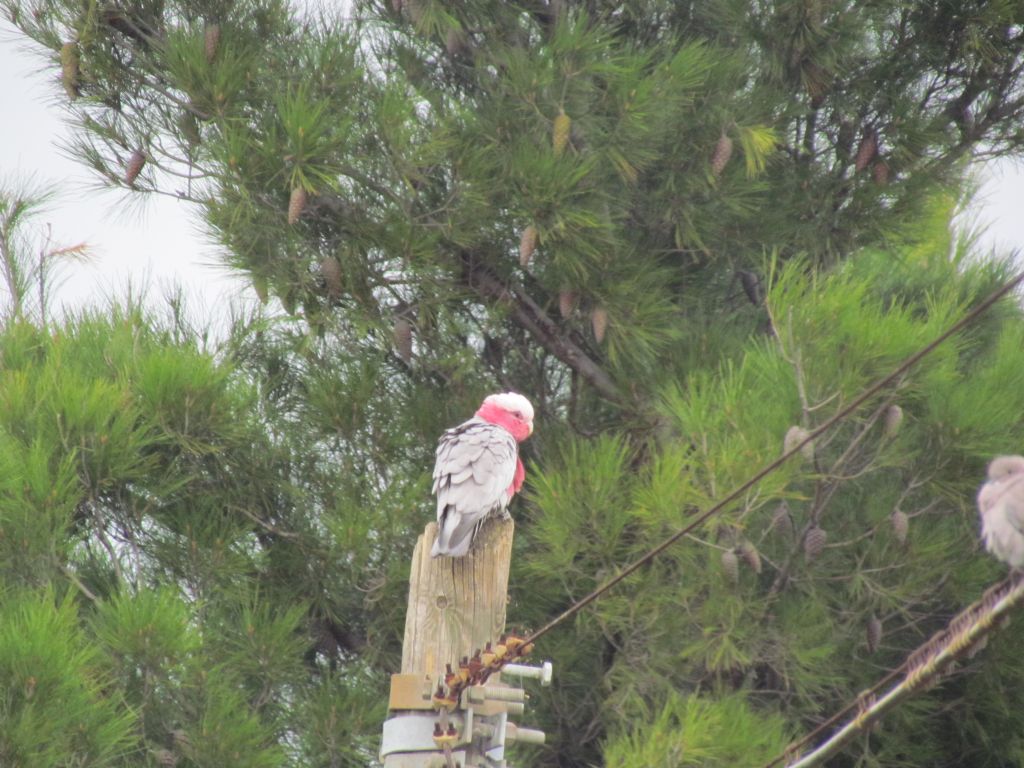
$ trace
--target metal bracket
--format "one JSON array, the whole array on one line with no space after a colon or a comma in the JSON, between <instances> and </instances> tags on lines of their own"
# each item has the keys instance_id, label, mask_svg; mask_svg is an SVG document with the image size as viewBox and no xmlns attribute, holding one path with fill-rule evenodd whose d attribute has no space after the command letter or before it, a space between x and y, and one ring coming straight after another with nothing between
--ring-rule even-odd
<instances>
[{"instance_id":1,"label":"metal bracket","mask_svg":"<svg viewBox=\"0 0 1024 768\"><path fill-rule=\"evenodd\" d=\"M392 674L388 708L392 710L434 710L432 701L433 685L431 678L427 675L407 674Z\"/></svg>"},{"instance_id":2,"label":"metal bracket","mask_svg":"<svg viewBox=\"0 0 1024 768\"><path fill-rule=\"evenodd\" d=\"M437 752L438 748L434 740L434 726L438 719L438 714L434 711L428 712L406 712L395 715L384 722L380 755L381 759L393 753L416 752ZM449 721L456 726L460 738L453 746L453 751L468 746L472 738L473 720L472 708L464 711L449 713Z\"/></svg>"},{"instance_id":3,"label":"metal bracket","mask_svg":"<svg viewBox=\"0 0 1024 768\"><path fill-rule=\"evenodd\" d=\"M519 727L508 720L509 716L522 713L527 696L523 689L500 683L496 676L485 685L477 685L467 688L462 698L463 707L440 714L433 706L434 683L428 675L392 675L389 705L393 715L384 723L380 757L382 762L386 757L389 768L431 768L445 764L438 762L438 744L435 738L435 723L453 724L459 736L451 746L454 762L467 767L467 761L485 757L487 765L496 768L505 766L505 746L513 742L542 744L546 741L543 731ZM505 666L503 672L523 678L538 679L543 686L551 683L552 663L546 662L540 667L511 664Z\"/></svg>"}]
</instances>

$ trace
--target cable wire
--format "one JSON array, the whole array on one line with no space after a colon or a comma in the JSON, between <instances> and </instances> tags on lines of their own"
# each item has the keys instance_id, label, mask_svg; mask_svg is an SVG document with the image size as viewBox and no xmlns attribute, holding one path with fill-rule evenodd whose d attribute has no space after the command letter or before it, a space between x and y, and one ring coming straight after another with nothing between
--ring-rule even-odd
<instances>
[{"instance_id":1,"label":"cable wire","mask_svg":"<svg viewBox=\"0 0 1024 768\"><path fill-rule=\"evenodd\" d=\"M606 582L570 606L541 627L525 637L504 636L492 650L490 642L483 652L477 651L458 674L450 671L443 685L439 684L433 699L436 706L456 707L461 693L470 686L484 683L490 675L501 670L504 665L529 654L537 640L599 598L705 522L781 466L804 447L850 415L871 398L898 379L952 336L975 321L994 304L1024 281L1024 270L987 296L976 306L927 345L908 357L888 374L871 385L778 458L765 466L684 527L668 537ZM789 748L802 746L849 711L848 706ZM896 678L906 666L905 664L878 682L872 692Z\"/></svg>"},{"instance_id":2,"label":"cable wire","mask_svg":"<svg viewBox=\"0 0 1024 768\"><path fill-rule=\"evenodd\" d=\"M959 613L949 624L915 649L903 664L869 689L858 694L857 698L805 736L787 746L786 751L761 767L770 768L785 761L787 768L810 768L833 756L858 734L868 729L881 715L904 699L930 686L959 658L965 654L970 655L997 627L1000 619L1024 600L1024 583L1015 573L988 589L983 597ZM800 755L799 750L854 709L859 710L857 715L807 754ZM905 672L904 679L883 694L878 695L881 688Z\"/></svg>"},{"instance_id":3,"label":"cable wire","mask_svg":"<svg viewBox=\"0 0 1024 768\"><path fill-rule=\"evenodd\" d=\"M712 517L786 462L806 445L816 439L849 416L867 401L899 378L953 335L971 324L1000 299L1024 281L1024 270L991 293L975 307L931 342L907 358L887 375L870 386L832 416L813 430L803 439L730 492L687 525L671 535L613 577L576 602L525 638L524 646L529 647L541 637L603 595Z\"/></svg>"}]
</instances>

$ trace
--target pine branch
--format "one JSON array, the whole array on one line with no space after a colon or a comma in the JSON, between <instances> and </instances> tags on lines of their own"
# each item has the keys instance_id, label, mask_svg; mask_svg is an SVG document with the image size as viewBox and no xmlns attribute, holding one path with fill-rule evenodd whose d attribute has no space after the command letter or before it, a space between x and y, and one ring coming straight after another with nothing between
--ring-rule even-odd
<instances>
[{"instance_id":1,"label":"pine branch","mask_svg":"<svg viewBox=\"0 0 1024 768\"><path fill-rule=\"evenodd\" d=\"M462 259L467 284L476 290L479 295L490 300L510 301L512 314L516 321L536 338L543 347L589 382L601 395L614 402L623 403L623 395L606 371L597 364L584 350L571 340L531 297L520 289L505 285L467 252L462 252Z\"/></svg>"},{"instance_id":2,"label":"pine branch","mask_svg":"<svg viewBox=\"0 0 1024 768\"><path fill-rule=\"evenodd\" d=\"M94 603L99 602L99 598L82 582L70 567L62 563L57 563L59 569L84 596Z\"/></svg>"}]
</instances>

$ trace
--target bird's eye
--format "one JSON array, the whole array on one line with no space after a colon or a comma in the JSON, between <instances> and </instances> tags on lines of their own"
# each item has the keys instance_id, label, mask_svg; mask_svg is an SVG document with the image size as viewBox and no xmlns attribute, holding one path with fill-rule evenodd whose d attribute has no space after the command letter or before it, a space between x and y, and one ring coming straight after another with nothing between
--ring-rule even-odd
<instances>
[{"instance_id":1,"label":"bird's eye","mask_svg":"<svg viewBox=\"0 0 1024 768\"><path fill-rule=\"evenodd\" d=\"M512 414L518 419L522 419L523 417L521 412L517 411L516 411Z\"/></svg>"}]
</instances>

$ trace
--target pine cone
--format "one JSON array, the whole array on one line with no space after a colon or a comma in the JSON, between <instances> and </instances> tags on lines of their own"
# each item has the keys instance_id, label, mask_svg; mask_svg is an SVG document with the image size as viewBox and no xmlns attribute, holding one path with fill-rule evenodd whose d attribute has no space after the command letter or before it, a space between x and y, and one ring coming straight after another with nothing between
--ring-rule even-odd
<instances>
[{"instance_id":1,"label":"pine cone","mask_svg":"<svg viewBox=\"0 0 1024 768\"><path fill-rule=\"evenodd\" d=\"M191 148L200 144L202 140L198 122L194 114L190 110L185 110L179 116L176 124Z\"/></svg>"},{"instance_id":2,"label":"pine cone","mask_svg":"<svg viewBox=\"0 0 1024 768\"><path fill-rule=\"evenodd\" d=\"M570 317L574 310L577 298L575 292L566 288L559 291L559 310L562 317L566 319Z\"/></svg>"},{"instance_id":3,"label":"pine cone","mask_svg":"<svg viewBox=\"0 0 1024 768\"><path fill-rule=\"evenodd\" d=\"M146 162L146 156L141 149L136 149L131 156L126 166L124 181L129 186L133 186L137 178L141 172Z\"/></svg>"},{"instance_id":4,"label":"pine cone","mask_svg":"<svg viewBox=\"0 0 1024 768\"><path fill-rule=\"evenodd\" d=\"M866 634L867 648L869 653L874 653L879 647L883 634L883 626L881 621L872 613L866 627Z\"/></svg>"},{"instance_id":5,"label":"pine cone","mask_svg":"<svg viewBox=\"0 0 1024 768\"><path fill-rule=\"evenodd\" d=\"M63 43L60 53L60 58L62 74L62 84L69 98L73 100L80 96L79 85L79 62L78 43L73 41Z\"/></svg>"},{"instance_id":6,"label":"pine cone","mask_svg":"<svg viewBox=\"0 0 1024 768\"><path fill-rule=\"evenodd\" d=\"M564 151L568 143L571 127L571 119L564 111L560 111L559 115L554 119L552 139L552 145L555 156L560 156Z\"/></svg>"},{"instance_id":7,"label":"pine cone","mask_svg":"<svg viewBox=\"0 0 1024 768\"><path fill-rule=\"evenodd\" d=\"M320 262L320 270L325 282L326 288L329 296L333 299L338 299L342 295L343 289L343 275L341 265L337 258L328 256Z\"/></svg>"},{"instance_id":8,"label":"pine cone","mask_svg":"<svg viewBox=\"0 0 1024 768\"><path fill-rule=\"evenodd\" d=\"M594 337L598 344L602 343L605 337L609 319L607 310L603 307L594 307L591 313L591 320Z\"/></svg>"},{"instance_id":9,"label":"pine cone","mask_svg":"<svg viewBox=\"0 0 1024 768\"><path fill-rule=\"evenodd\" d=\"M292 188L287 213L287 220L289 225L294 225L300 217L307 202L307 194L305 189L301 184Z\"/></svg>"},{"instance_id":10,"label":"pine cone","mask_svg":"<svg viewBox=\"0 0 1024 768\"><path fill-rule=\"evenodd\" d=\"M828 72L814 61L805 61L802 67L802 76L810 101L810 106L814 109L819 109L823 104L828 93L829 82L830 78Z\"/></svg>"},{"instance_id":11,"label":"pine cone","mask_svg":"<svg viewBox=\"0 0 1024 768\"><path fill-rule=\"evenodd\" d=\"M772 516L770 526L770 530L789 536L792 536L795 532L795 528L787 501L782 501L776 508Z\"/></svg>"},{"instance_id":12,"label":"pine cone","mask_svg":"<svg viewBox=\"0 0 1024 768\"><path fill-rule=\"evenodd\" d=\"M413 354L412 335L412 325L406 318L400 317L395 319L393 329L393 337L396 350L401 359L407 363L411 362Z\"/></svg>"},{"instance_id":13,"label":"pine cone","mask_svg":"<svg viewBox=\"0 0 1024 768\"><path fill-rule=\"evenodd\" d=\"M878 151L877 136L875 129L868 127L865 131L858 148L855 158L855 171L859 172L865 169L874 159Z\"/></svg>"},{"instance_id":14,"label":"pine cone","mask_svg":"<svg viewBox=\"0 0 1024 768\"><path fill-rule=\"evenodd\" d=\"M739 552L748 565L759 575L762 571L762 562L758 550L752 542L745 540L739 545Z\"/></svg>"},{"instance_id":15,"label":"pine cone","mask_svg":"<svg viewBox=\"0 0 1024 768\"><path fill-rule=\"evenodd\" d=\"M722 551L721 559L721 563L723 571L728 580L734 585L738 583L739 579L739 561L735 551L731 550Z\"/></svg>"},{"instance_id":16,"label":"pine cone","mask_svg":"<svg viewBox=\"0 0 1024 768\"><path fill-rule=\"evenodd\" d=\"M791 426L784 437L784 453L788 453L808 437L810 433L800 426ZM813 460L814 456L814 448L813 441L805 443L800 449L800 453L806 460Z\"/></svg>"},{"instance_id":17,"label":"pine cone","mask_svg":"<svg viewBox=\"0 0 1024 768\"><path fill-rule=\"evenodd\" d=\"M895 436L898 432L901 426L904 416L903 410L899 405L893 404L887 408L884 417L884 427L883 432L885 436L890 438Z\"/></svg>"},{"instance_id":18,"label":"pine cone","mask_svg":"<svg viewBox=\"0 0 1024 768\"><path fill-rule=\"evenodd\" d=\"M449 56L455 57L469 49L466 36L461 30L454 28L450 28L446 34L445 44L446 50Z\"/></svg>"},{"instance_id":19,"label":"pine cone","mask_svg":"<svg viewBox=\"0 0 1024 768\"><path fill-rule=\"evenodd\" d=\"M718 140L716 144L710 161L712 173L716 178L720 176L730 159L733 151L733 143L732 139L723 133Z\"/></svg>"},{"instance_id":20,"label":"pine cone","mask_svg":"<svg viewBox=\"0 0 1024 768\"><path fill-rule=\"evenodd\" d=\"M879 186L885 186L888 182L890 172L890 168L886 161L878 158L874 163L872 167L872 173L874 182Z\"/></svg>"},{"instance_id":21,"label":"pine cone","mask_svg":"<svg viewBox=\"0 0 1024 768\"><path fill-rule=\"evenodd\" d=\"M531 224L526 227L522 233L519 248L519 261L521 266L526 269L535 251L539 237L539 233L535 226Z\"/></svg>"},{"instance_id":22,"label":"pine cone","mask_svg":"<svg viewBox=\"0 0 1024 768\"><path fill-rule=\"evenodd\" d=\"M204 30L204 50L206 59L208 63L212 63L216 56L218 50L221 33L221 29L219 24L213 23L206 26Z\"/></svg>"},{"instance_id":23,"label":"pine cone","mask_svg":"<svg viewBox=\"0 0 1024 768\"><path fill-rule=\"evenodd\" d=\"M171 731L171 735L174 747L180 750L185 750L191 747L191 741L186 731L179 728Z\"/></svg>"},{"instance_id":24,"label":"pine cone","mask_svg":"<svg viewBox=\"0 0 1024 768\"><path fill-rule=\"evenodd\" d=\"M820 555L824 548L827 540L827 535L825 530L814 524L807 532L804 541L804 551L807 562L815 559Z\"/></svg>"},{"instance_id":25,"label":"pine cone","mask_svg":"<svg viewBox=\"0 0 1024 768\"><path fill-rule=\"evenodd\" d=\"M418 26L424 14L424 11L422 5L422 0L405 0L403 4L405 9L407 12L410 20L414 25Z\"/></svg>"},{"instance_id":26,"label":"pine cone","mask_svg":"<svg viewBox=\"0 0 1024 768\"><path fill-rule=\"evenodd\" d=\"M265 277L258 275L254 275L252 279L254 289L261 303L266 304L269 297L268 282Z\"/></svg>"},{"instance_id":27,"label":"pine cone","mask_svg":"<svg viewBox=\"0 0 1024 768\"><path fill-rule=\"evenodd\" d=\"M745 270L737 270L736 275L740 282L745 294L753 306L761 306L764 302L764 297L760 279L756 273Z\"/></svg>"},{"instance_id":28,"label":"pine cone","mask_svg":"<svg viewBox=\"0 0 1024 768\"><path fill-rule=\"evenodd\" d=\"M909 530L909 518L902 510L894 509L890 516L890 520L892 527L894 536L899 544L903 545L907 541Z\"/></svg>"}]
</instances>

